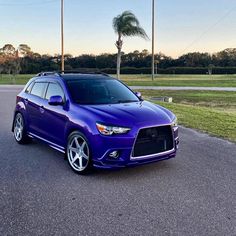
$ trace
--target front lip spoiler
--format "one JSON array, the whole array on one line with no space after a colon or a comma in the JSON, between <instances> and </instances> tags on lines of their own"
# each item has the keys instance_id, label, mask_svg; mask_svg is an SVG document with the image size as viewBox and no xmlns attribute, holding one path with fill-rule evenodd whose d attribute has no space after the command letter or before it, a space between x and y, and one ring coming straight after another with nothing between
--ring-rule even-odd
<instances>
[{"instance_id":1,"label":"front lip spoiler","mask_svg":"<svg viewBox=\"0 0 236 236\"><path fill-rule=\"evenodd\" d=\"M173 152L173 153L162 156L159 158L152 158L140 160L137 160L129 161L125 163L114 163L100 162L100 161L93 163L93 166L97 168L106 169L117 169L129 167L133 167L137 166L144 165L152 163L157 162L174 158L176 156L176 152Z\"/></svg>"},{"instance_id":2,"label":"front lip spoiler","mask_svg":"<svg viewBox=\"0 0 236 236\"><path fill-rule=\"evenodd\" d=\"M172 149L164 152L153 154L142 156L135 157L131 156L130 158L131 162L133 160L138 160L149 159L161 156L164 156L172 153L175 152L175 148Z\"/></svg>"}]
</instances>

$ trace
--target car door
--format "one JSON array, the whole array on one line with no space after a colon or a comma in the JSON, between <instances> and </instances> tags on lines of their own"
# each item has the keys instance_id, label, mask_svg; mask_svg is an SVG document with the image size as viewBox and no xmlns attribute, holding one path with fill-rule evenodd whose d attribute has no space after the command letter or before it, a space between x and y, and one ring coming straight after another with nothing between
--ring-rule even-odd
<instances>
[{"instance_id":1,"label":"car door","mask_svg":"<svg viewBox=\"0 0 236 236\"><path fill-rule=\"evenodd\" d=\"M66 126L67 119L67 115L66 102L64 105L60 105L54 106L48 104L48 101L51 96L61 96L65 102L66 100L65 95L63 90L59 83L55 82L50 82L47 88L45 98L47 102L46 103L44 107L44 116L43 125L46 131L47 138L49 141L54 143L60 146L64 146L65 124Z\"/></svg>"},{"instance_id":2,"label":"car door","mask_svg":"<svg viewBox=\"0 0 236 236\"><path fill-rule=\"evenodd\" d=\"M25 100L28 117L28 122L29 132L33 134L41 137L43 133L42 131L43 126L42 125L44 110L44 106L46 102L44 98L46 89L48 83L44 82L35 82L31 90L27 95L27 96Z\"/></svg>"}]
</instances>

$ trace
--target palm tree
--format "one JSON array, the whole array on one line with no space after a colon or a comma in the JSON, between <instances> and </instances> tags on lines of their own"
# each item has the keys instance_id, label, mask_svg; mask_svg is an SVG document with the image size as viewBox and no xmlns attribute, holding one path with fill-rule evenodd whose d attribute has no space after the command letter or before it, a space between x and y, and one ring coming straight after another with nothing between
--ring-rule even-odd
<instances>
[{"instance_id":1,"label":"palm tree","mask_svg":"<svg viewBox=\"0 0 236 236\"><path fill-rule=\"evenodd\" d=\"M121 15L119 15L113 19L113 27L116 34L118 34L118 39L116 42L116 46L118 50L117 59L117 78L120 79L120 72L121 56L121 52L123 44L123 37L136 36L143 37L141 38L148 39L148 37L144 29L141 27L139 22L137 18L132 12L128 11L124 11Z\"/></svg>"}]
</instances>

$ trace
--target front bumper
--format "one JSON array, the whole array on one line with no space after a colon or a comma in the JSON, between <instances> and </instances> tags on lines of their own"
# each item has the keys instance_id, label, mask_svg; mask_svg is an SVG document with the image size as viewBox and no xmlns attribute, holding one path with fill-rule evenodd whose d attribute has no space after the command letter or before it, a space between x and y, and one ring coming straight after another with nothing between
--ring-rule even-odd
<instances>
[{"instance_id":1,"label":"front bumper","mask_svg":"<svg viewBox=\"0 0 236 236\"><path fill-rule=\"evenodd\" d=\"M106 160L103 162L94 161L93 166L97 168L108 169L122 168L124 167L135 166L147 164L160 161L165 160L172 158L174 158L176 155L176 151L173 152L173 153L166 155L155 157L154 157L147 159L123 162L110 160L110 161Z\"/></svg>"},{"instance_id":2,"label":"front bumper","mask_svg":"<svg viewBox=\"0 0 236 236\"><path fill-rule=\"evenodd\" d=\"M173 149L164 152L151 155L142 157L134 158L133 159L131 154L137 133L131 133L127 136L123 136L103 137L105 136L96 137L96 146L94 150L93 157L93 166L98 168L109 169L126 167L130 166L134 166L151 163L176 157L179 141L178 132L178 127L174 127L172 131L173 135L174 145ZM114 151L119 151L119 156L117 159L109 157L109 154Z\"/></svg>"}]
</instances>

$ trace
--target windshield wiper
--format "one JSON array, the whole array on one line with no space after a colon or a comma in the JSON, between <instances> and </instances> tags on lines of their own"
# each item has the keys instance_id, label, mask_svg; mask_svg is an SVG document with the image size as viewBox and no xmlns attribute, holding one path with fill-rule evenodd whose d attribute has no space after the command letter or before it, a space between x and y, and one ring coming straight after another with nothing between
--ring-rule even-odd
<instances>
[{"instance_id":1,"label":"windshield wiper","mask_svg":"<svg viewBox=\"0 0 236 236\"><path fill-rule=\"evenodd\" d=\"M135 100L118 100L117 103L126 103L135 102L139 102Z\"/></svg>"}]
</instances>

